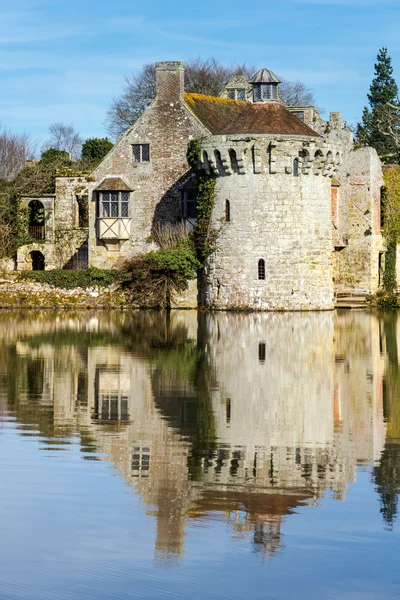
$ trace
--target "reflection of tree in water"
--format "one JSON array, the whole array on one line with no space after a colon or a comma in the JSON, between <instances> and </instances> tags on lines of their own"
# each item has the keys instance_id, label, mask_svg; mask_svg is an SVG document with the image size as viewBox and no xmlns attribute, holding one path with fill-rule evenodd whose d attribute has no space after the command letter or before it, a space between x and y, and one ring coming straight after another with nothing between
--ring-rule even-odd
<instances>
[{"instance_id":1,"label":"reflection of tree in water","mask_svg":"<svg viewBox=\"0 0 400 600\"><path fill-rule=\"evenodd\" d=\"M382 516L388 528L392 528L398 514L398 497L400 490L400 371L398 359L397 326L398 320L397 313L391 311L383 315L381 324L385 342L387 359L383 389L384 416L387 423L387 438L379 465L374 468L374 479L380 499Z\"/></svg>"},{"instance_id":2,"label":"reflection of tree in water","mask_svg":"<svg viewBox=\"0 0 400 600\"><path fill-rule=\"evenodd\" d=\"M171 331L167 322L166 339L170 342L159 346L156 355L153 348L151 362L153 366L152 383L156 406L160 409L172 427L176 428L184 436L190 439L192 446L188 461L188 471L191 481L199 481L202 473L202 461L205 456L215 456L215 417L212 406L211 391L215 381L206 353L205 319L203 314L199 314L197 322L197 342L187 338L187 333L176 328Z\"/></svg>"}]
</instances>

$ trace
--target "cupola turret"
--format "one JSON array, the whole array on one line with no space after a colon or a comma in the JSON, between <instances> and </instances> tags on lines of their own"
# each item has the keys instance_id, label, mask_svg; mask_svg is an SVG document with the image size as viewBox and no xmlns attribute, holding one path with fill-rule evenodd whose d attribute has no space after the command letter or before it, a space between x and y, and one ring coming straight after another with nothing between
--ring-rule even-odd
<instances>
[{"instance_id":1,"label":"cupola turret","mask_svg":"<svg viewBox=\"0 0 400 600\"><path fill-rule=\"evenodd\" d=\"M278 90L278 86L281 81L272 71L264 68L255 73L250 82L252 86L253 102L262 102L275 101L279 100Z\"/></svg>"}]
</instances>

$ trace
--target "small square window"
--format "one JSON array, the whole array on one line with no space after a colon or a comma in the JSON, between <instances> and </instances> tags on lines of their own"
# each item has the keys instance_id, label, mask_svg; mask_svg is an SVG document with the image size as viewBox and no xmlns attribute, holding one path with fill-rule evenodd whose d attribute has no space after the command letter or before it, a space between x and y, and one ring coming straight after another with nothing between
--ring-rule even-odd
<instances>
[{"instance_id":1,"label":"small square window","mask_svg":"<svg viewBox=\"0 0 400 600\"><path fill-rule=\"evenodd\" d=\"M304 122L304 112L302 111L293 111L292 114L298 118L300 120Z\"/></svg>"},{"instance_id":2,"label":"small square window","mask_svg":"<svg viewBox=\"0 0 400 600\"><path fill-rule=\"evenodd\" d=\"M149 144L133 144L132 149L133 147L133 162L150 162L150 153Z\"/></svg>"}]
</instances>

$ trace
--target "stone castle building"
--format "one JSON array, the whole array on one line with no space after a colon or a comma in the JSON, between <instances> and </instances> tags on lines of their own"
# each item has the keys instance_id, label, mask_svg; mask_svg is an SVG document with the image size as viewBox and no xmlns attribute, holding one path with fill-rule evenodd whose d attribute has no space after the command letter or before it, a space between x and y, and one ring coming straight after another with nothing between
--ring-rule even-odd
<instances>
[{"instance_id":1,"label":"stone castle building","mask_svg":"<svg viewBox=\"0 0 400 600\"><path fill-rule=\"evenodd\" d=\"M221 309L332 309L335 292L374 293L380 285L385 249L380 231L381 165L375 150L369 148L355 149L351 132L347 130L339 113L331 113L329 122L324 122L313 107L285 107L279 95L279 80L270 70L262 69L249 81L238 76L228 83L221 97L184 93L184 64L177 62L163 62L156 65L156 98L89 176L57 177L56 195L49 198L24 198L22 203L38 202L46 214L45 227L36 243L19 248L17 269L91 266L112 268L118 266L127 256L156 249L151 235L156 223L184 221L193 227L196 217L196 180L186 161L187 142L197 138L201 145L201 168L216 180L216 193L212 219L219 233L216 249L208 259L198 287L199 300L203 306Z\"/></svg>"}]
</instances>

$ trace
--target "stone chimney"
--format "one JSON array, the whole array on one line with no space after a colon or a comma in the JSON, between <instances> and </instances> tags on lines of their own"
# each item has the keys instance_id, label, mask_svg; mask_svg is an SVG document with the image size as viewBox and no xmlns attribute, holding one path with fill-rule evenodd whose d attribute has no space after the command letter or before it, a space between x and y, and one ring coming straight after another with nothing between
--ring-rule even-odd
<instances>
[{"instance_id":1,"label":"stone chimney","mask_svg":"<svg viewBox=\"0 0 400 600\"><path fill-rule=\"evenodd\" d=\"M156 71L156 90L157 98L159 101L171 103L176 103L183 100L184 88L184 65L182 62L174 61L170 61L166 62L157 62L155 67Z\"/></svg>"}]
</instances>

